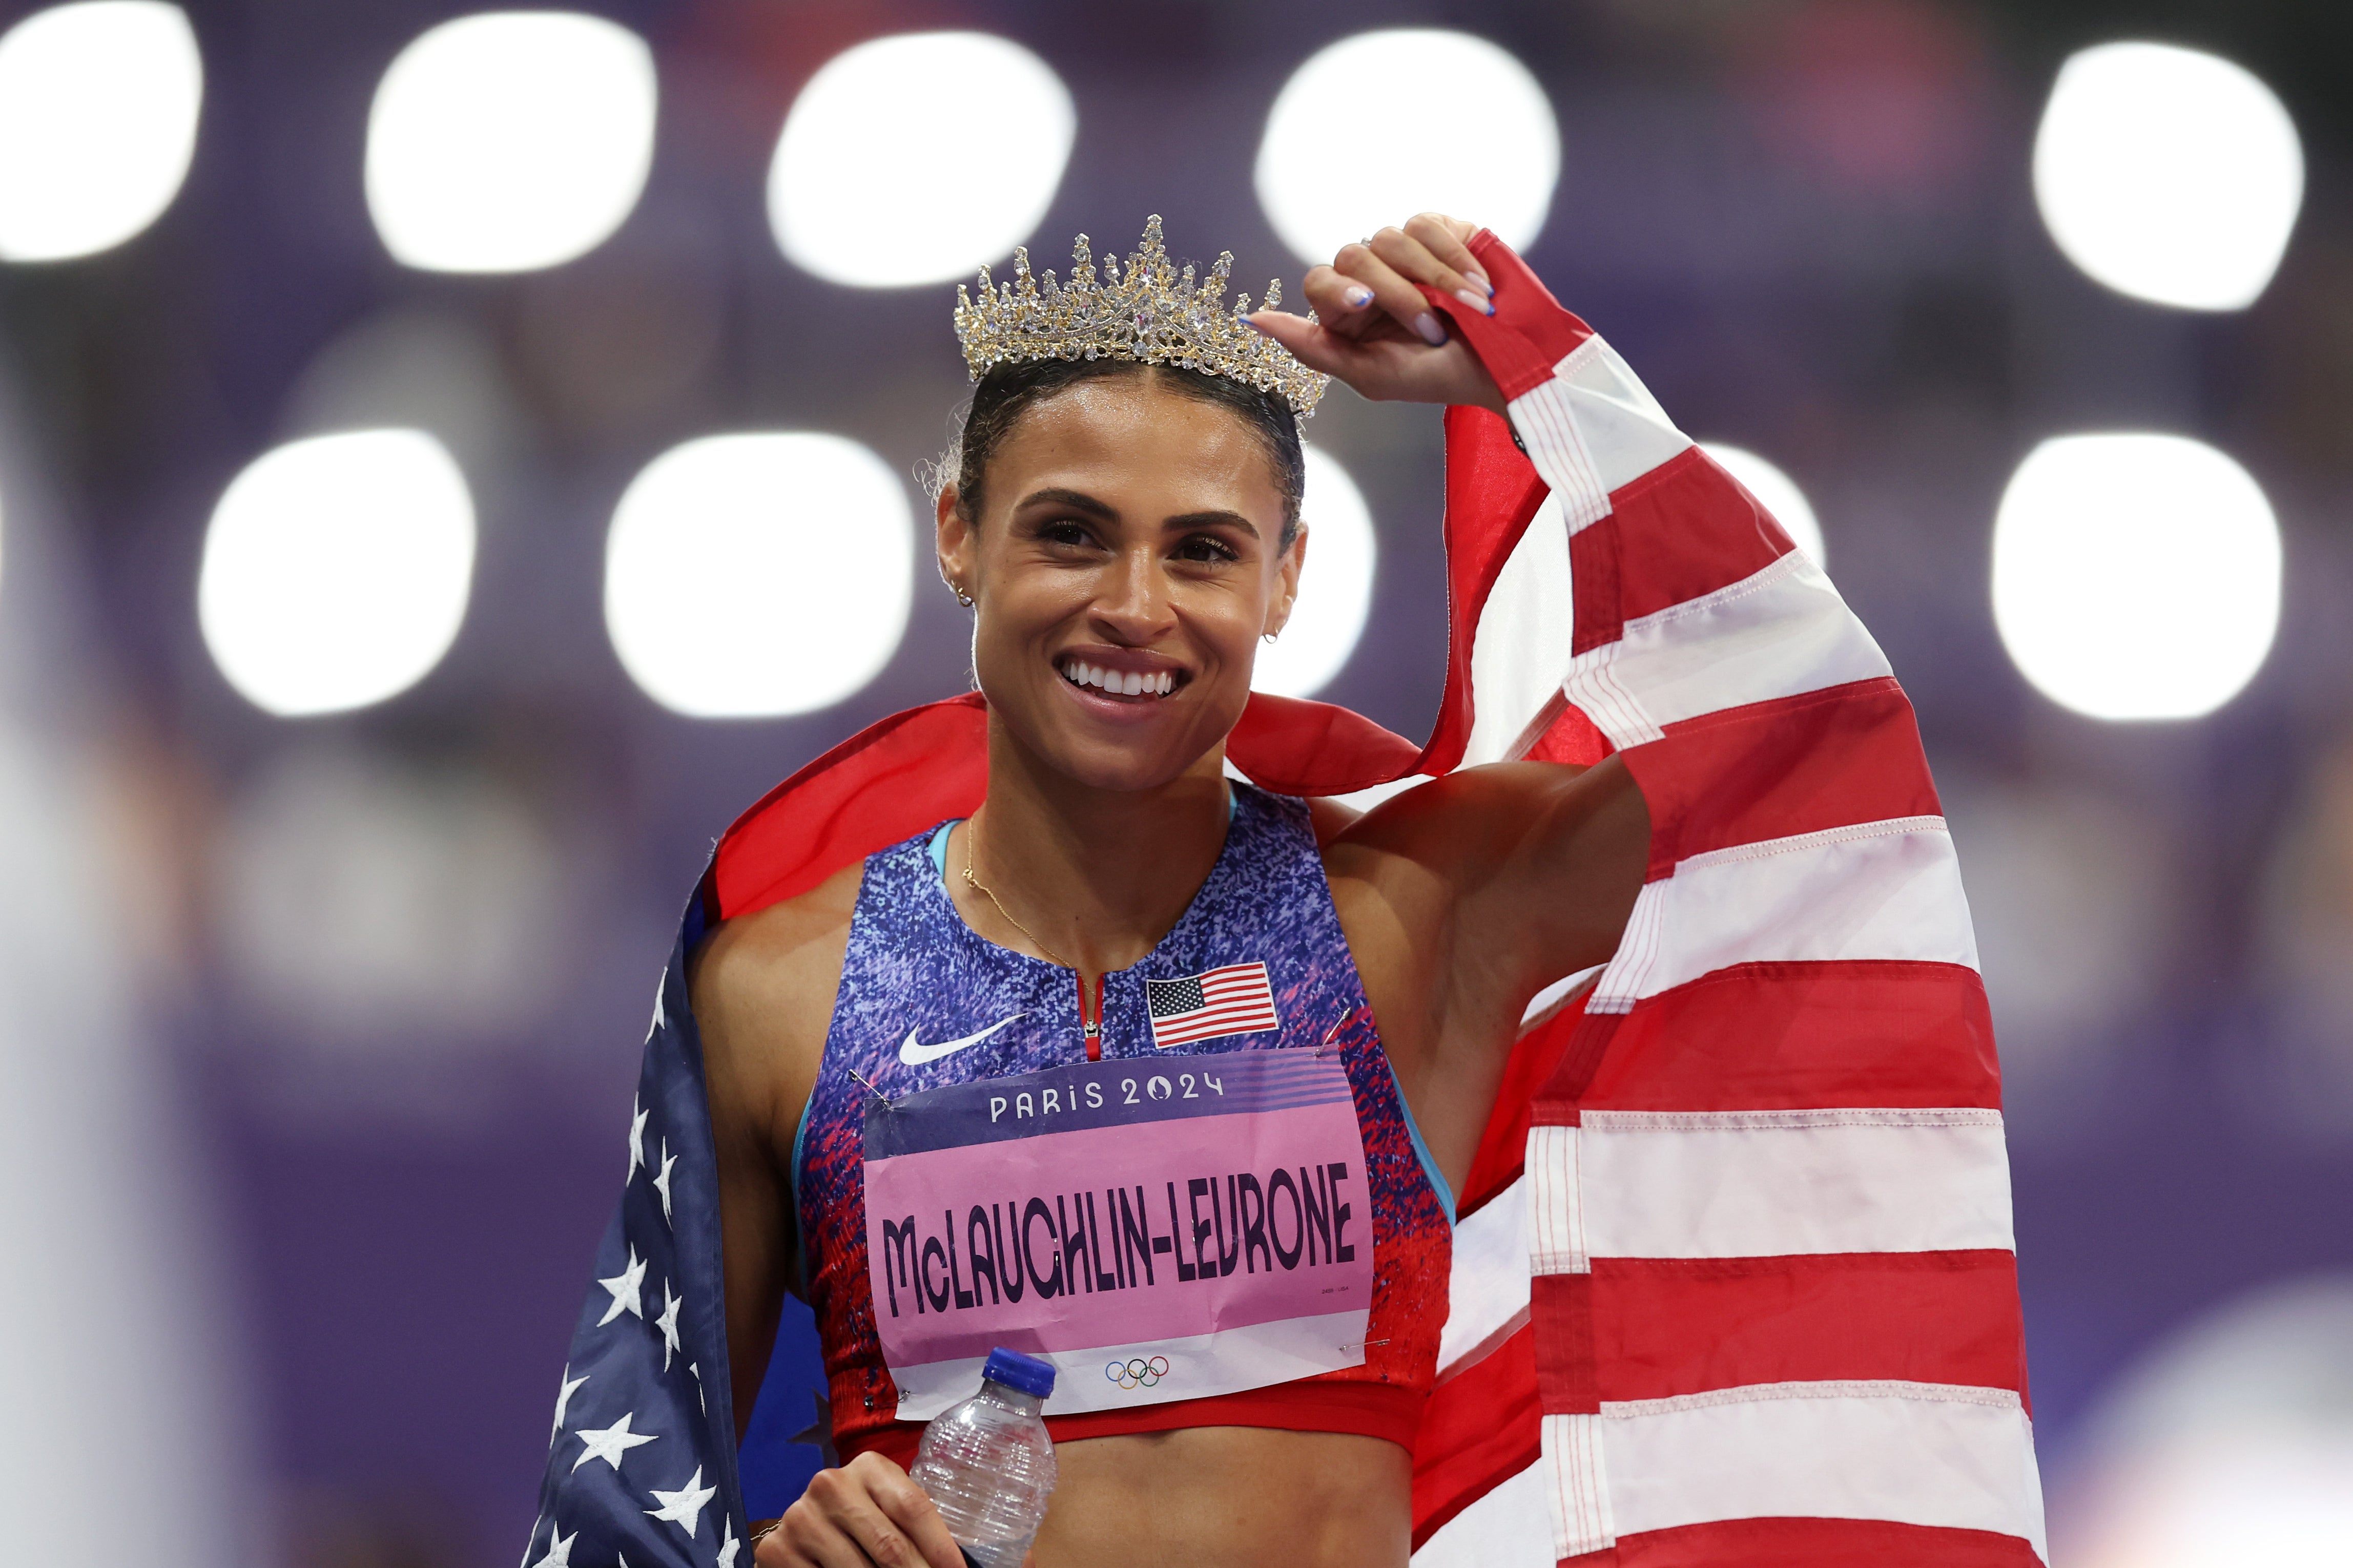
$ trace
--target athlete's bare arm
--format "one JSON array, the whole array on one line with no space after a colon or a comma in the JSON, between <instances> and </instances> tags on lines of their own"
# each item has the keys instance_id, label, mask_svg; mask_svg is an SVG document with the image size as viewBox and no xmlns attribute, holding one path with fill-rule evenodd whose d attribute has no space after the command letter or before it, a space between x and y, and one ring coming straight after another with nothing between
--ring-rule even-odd
<instances>
[{"instance_id":1,"label":"athlete's bare arm","mask_svg":"<svg viewBox=\"0 0 2353 1568\"><path fill-rule=\"evenodd\" d=\"M1326 840L1326 859L1342 920L1391 1061L1422 1133L1450 1182L1460 1184L1476 1150L1525 1003L1546 984L1610 956L1640 889L1648 855L1648 811L1622 764L1613 759L1589 770L1526 763L1466 770L1406 792ZM1262 310L1250 320L1309 366L1335 375L1366 398L1506 408L1495 381L1459 336L1429 347L1439 328L1423 288L1477 304L1487 282L1470 247L1476 225L1428 212L1346 247L1306 276L1304 290L1314 319Z\"/></svg>"},{"instance_id":2,"label":"athlete's bare arm","mask_svg":"<svg viewBox=\"0 0 2353 1568\"><path fill-rule=\"evenodd\" d=\"M863 863L852 865L806 894L721 925L689 963L690 992L700 1031L717 1159L732 1384L738 1438L747 1425L775 1339L785 1294L805 1289L795 1274L797 1225L788 1172L794 1133L821 1061Z\"/></svg>"},{"instance_id":3,"label":"athlete's bare arm","mask_svg":"<svg viewBox=\"0 0 2353 1568\"><path fill-rule=\"evenodd\" d=\"M1644 879L1649 842L1648 810L1623 765L1613 758L1589 770L1546 763L1511 763L1464 770L1411 789L1347 826L1327 842L1324 855L1338 912L1394 1069L1425 1141L1451 1184L1460 1191L1489 1115L1525 1006L1547 984L1609 960Z\"/></svg>"}]
</instances>

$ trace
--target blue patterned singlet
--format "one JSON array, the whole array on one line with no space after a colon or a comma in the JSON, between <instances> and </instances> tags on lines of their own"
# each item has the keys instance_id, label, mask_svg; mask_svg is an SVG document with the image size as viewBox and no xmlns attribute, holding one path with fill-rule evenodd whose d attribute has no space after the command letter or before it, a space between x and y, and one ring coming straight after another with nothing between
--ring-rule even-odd
<instances>
[{"instance_id":1,"label":"blue patterned singlet","mask_svg":"<svg viewBox=\"0 0 2353 1568\"><path fill-rule=\"evenodd\" d=\"M1338 919L1304 803L1235 784L1228 839L1209 876L1178 922L1145 960L1103 978L1099 1009L1102 1058L1161 1058L1278 1047L1339 1051L1352 1089L1364 1147L1375 1252L1374 1296L1363 1364L1242 1394L1049 1418L1056 1440L1218 1425L1371 1434L1410 1447L1431 1383L1446 1310L1451 1242L1451 1195L1419 1139L1390 1069ZM835 1443L843 1458L871 1448L908 1463L922 1427L895 1418L895 1394L873 1324L863 1184L865 1090L851 1068L887 1096L1084 1062L1089 1055L1075 972L987 942L967 926L943 885L944 823L867 859L820 1070L795 1142L794 1170L807 1292L819 1328L830 1387ZM1155 1048L1145 984L1264 963L1281 1026ZM971 1037L972 1043L936 1056L937 1047Z\"/></svg>"}]
</instances>

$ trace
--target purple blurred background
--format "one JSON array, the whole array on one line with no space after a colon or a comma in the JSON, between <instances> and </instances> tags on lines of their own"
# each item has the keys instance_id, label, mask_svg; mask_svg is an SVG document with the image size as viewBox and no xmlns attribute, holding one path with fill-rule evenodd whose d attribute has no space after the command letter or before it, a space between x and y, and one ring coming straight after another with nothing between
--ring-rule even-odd
<instances>
[{"instance_id":1,"label":"purple blurred background","mask_svg":"<svg viewBox=\"0 0 2353 1568\"><path fill-rule=\"evenodd\" d=\"M7 1364L81 1419L2 1438L24 1510L90 1498L38 1562L118 1559L124 1530L185 1531L190 1561L351 1566L506 1563L529 1525L565 1341L617 1185L643 1025L677 916L716 834L774 781L883 713L962 689L964 619L917 547L912 614L881 673L841 702L796 718L700 720L665 710L624 671L603 616L606 536L623 489L659 454L712 432L819 430L862 442L913 486L966 385L942 285L849 289L793 265L769 229L767 174L788 109L818 67L866 38L971 27L1025 45L1069 87L1078 140L1031 244L1059 267L1076 231L1123 252L1155 210L1180 256L1235 250L1239 280L1299 276L1251 177L1270 104L1302 61L1351 33L1396 26L1456 28L1502 46L1540 83L1559 127L1560 181L1526 254L1564 300L1609 335L1686 431L1768 456L1811 500L1835 582L1882 641L1916 705L1963 856L2005 1055L2022 1289L2055 1550L2072 1563L2343 1563L2353 1481L2353 282L2352 11L2283 1L1477 0L1454 5L724 0L585 5L650 46L660 89L651 174L612 237L552 268L469 276L401 265L373 222L363 174L376 85L406 45L468 8L424 0L187 0L206 79L192 168L151 227L88 258L0 265L0 859L25 1231ZM2276 643L2243 690L2203 718L2105 722L2041 696L2004 649L1988 595L1993 519L2012 469L2047 436L2124 428L2195 436L2243 464L2276 510L2286 569ZM196 614L207 524L233 478L280 441L363 424L432 430L466 473L480 541L460 631L414 686L350 712L273 717L226 680ZM2103 288L2053 244L2029 174L2039 117L2071 52L2123 38L2211 49L2267 82L2302 139L2304 203L2276 275L2244 310L2181 310ZM1442 648L1437 419L1334 391L1308 433L1362 488L1379 546L1367 634L1322 694L1418 738L1436 710ZM791 1324L755 1424L771 1512L817 1461L783 1440L809 1419L810 1340ZM2147 1500L2200 1484L2222 1513L2306 1521L2265 1545L2148 1542ZM1035 127L975 100L934 178L1015 150ZM1409 98L1392 108L1465 161L1524 157ZM2182 1458L2184 1430L2231 1436L2231 1462Z\"/></svg>"}]
</instances>

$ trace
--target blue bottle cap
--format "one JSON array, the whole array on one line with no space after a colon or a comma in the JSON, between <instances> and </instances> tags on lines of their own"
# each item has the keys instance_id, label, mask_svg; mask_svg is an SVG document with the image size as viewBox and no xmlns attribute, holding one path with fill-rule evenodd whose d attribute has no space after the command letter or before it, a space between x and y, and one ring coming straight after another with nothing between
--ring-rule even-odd
<instances>
[{"instance_id":1,"label":"blue bottle cap","mask_svg":"<svg viewBox=\"0 0 2353 1568\"><path fill-rule=\"evenodd\" d=\"M993 1349L982 1372L985 1380L1002 1384L1043 1399L1050 1395L1056 1382L1056 1370L1050 1363L1003 1347Z\"/></svg>"}]
</instances>

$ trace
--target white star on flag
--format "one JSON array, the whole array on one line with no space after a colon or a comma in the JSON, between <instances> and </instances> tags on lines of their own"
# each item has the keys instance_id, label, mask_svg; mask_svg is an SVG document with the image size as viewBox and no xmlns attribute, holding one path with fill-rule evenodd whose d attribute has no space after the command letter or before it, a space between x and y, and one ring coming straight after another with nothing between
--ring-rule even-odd
<instances>
[{"instance_id":1,"label":"white star on flag","mask_svg":"<svg viewBox=\"0 0 2353 1568\"><path fill-rule=\"evenodd\" d=\"M699 1371L699 1364L690 1363L689 1372L695 1378L698 1387L698 1398L702 1409L702 1413L707 1416L707 1396L704 1393Z\"/></svg>"},{"instance_id":2,"label":"white star on flag","mask_svg":"<svg viewBox=\"0 0 2353 1568\"><path fill-rule=\"evenodd\" d=\"M671 1214L671 1198L670 1184L672 1170L677 1159L668 1155L666 1137L662 1141L662 1158L658 1174L651 1183L660 1195L665 1223L670 1222Z\"/></svg>"},{"instance_id":3,"label":"white star on flag","mask_svg":"<svg viewBox=\"0 0 2353 1568\"><path fill-rule=\"evenodd\" d=\"M627 1413L615 1426L602 1429L583 1428L576 1435L584 1442L584 1450L574 1465L575 1470L592 1459L602 1459L617 1471L620 1468L622 1457L630 1448L656 1440L656 1434L635 1434L630 1429L635 1415Z\"/></svg>"},{"instance_id":4,"label":"white star on flag","mask_svg":"<svg viewBox=\"0 0 2353 1568\"><path fill-rule=\"evenodd\" d=\"M724 1534L716 1560L717 1568L733 1568L735 1558L741 1544L733 1535L732 1518L723 1518L723 1526Z\"/></svg>"},{"instance_id":5,"label":"white star on flag","mask_svg":"<svg viewBox=\"0 0 2353 1568\"><path fill-rule=\"evenodd\" d=\"M570 1551L579 1533L576 1530L570 1537L563 1536L552 1528L548 1552L531 1568L570 1568Z\"/></svg>"},{"instance_id":6,"label":"white star on flag","mask_svg":"<svg viewBox=\"0 0 2353 1568\"><path fill-rule=\"evenodd\" d=\"M654 1036L666 1023L666 984L658 985L654 1010L647 1038L649 1044Z\"/></svg>"},{"instance_id":7,"label":"white star on flag","mask_svg":"<svg viewBox=\"0 0 2353 1568\"><path fill-rule=\"evenodd\" d=\"M686 1488L672 1491L649 1488L650 1494L664 1505L660 1510L644 1511L650 1517L680 1524L691 1539L697 1534L701 1511L716 1495L716 1488L701 1487L702 1470L698 1466Z\"/></svg>"},{"instance_id":8,"label":"white star on flag","mask_svg":"<svg viewBox=\"0 0 2353 1568\"><path fill-rule=\"evenodd\" d=\"M600 1279L596 1282L612 1295L612 1304L598 1322L599 1327L609 1323L624 1311L643 1318L639 1296L647 1263L638 1258L632 1246L628 1252L628 1262L622 1275Z\"/></svg>"},{"instance_id":9,"label":"white star on flag","mask_svg":"<svg viewBox=\"0 0 2353 1568\"><path fill-rule=\"evenodd\" d=\"M633 1116L631 1131L629 1137L629 1164L625 1178L625 1185L645 1163L642 1154L641 1139L649 1115L649 1111L638 1108L638 1102L633 1099Z\"/></svg>"},{"instance_id":10,"label":"white star on flag","mask_svg":"<svg viewBox=\"0 0 2353 1568\"><path fill-rule=\"evenodd\" d=\"M562 1434L570 1398L589 1379L591 1374L585 1374L578 1380L568 1379L568 1363L565 1369L565 1377L561 1384L559 1396L554 1408L554 1426L551 1436L551 1446Z\"/></svg>"},{"instance_id":11,"label":"white star on flag","mask_svg":"<svg viewBox=\"0 0 2353 1568\"><path fill-rule=\"evenodd\" d=\"M662 1285L666 1306L657 1321L657 1325L662 1333L665 1344L664 1373L670 1369L672 1357L681 1347L678 1326L678 1314L683 1300L671 1294L669 1281L665 1280Z\"/></svg>"}]
</instances>

